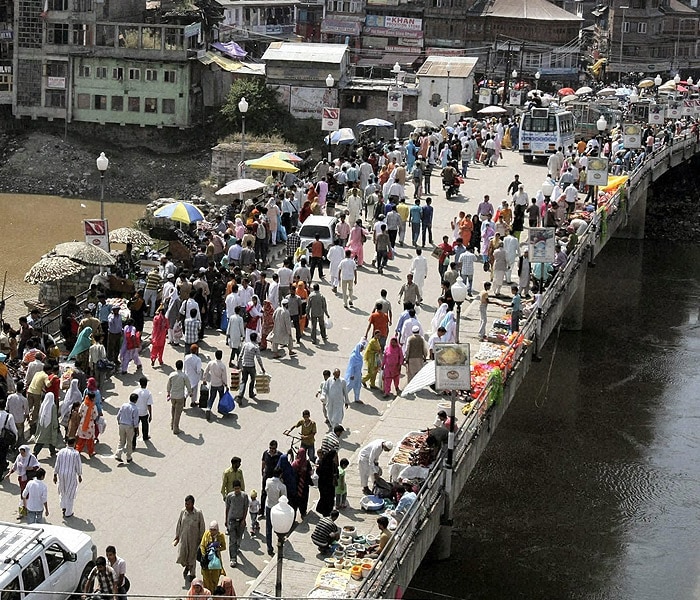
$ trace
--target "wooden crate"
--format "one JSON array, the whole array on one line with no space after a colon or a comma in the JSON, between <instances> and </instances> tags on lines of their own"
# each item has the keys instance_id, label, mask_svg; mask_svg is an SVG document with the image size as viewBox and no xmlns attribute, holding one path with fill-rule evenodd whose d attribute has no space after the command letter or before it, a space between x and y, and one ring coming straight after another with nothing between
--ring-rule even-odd
<instances>
[{"instance_id":1,"label":"wooden crate","mask_svg":"<svg viewBox=\"0 0 700 600\"><path fill-rule=\"evenodd\" d=\"M230 389L238 390L240 386L241 377L241 373L239 369L231 369Z\"/></svg>"},{"instance_id":2,"label":"wooden crate","mask_svg":"<svg viewBox=\"0 0 700 600\"><path fill-rule=\"evenodd\" d=\"M255 387L257 394L270 394L270 376L266 374L256 374Z\"/></svg>"}]
</instances>

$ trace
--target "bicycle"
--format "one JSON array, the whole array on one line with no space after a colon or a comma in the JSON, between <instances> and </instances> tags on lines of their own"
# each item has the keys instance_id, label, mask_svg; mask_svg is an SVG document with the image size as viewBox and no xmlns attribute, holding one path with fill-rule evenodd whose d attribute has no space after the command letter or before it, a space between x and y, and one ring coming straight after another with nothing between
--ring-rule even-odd
<instances>
[{"instance_id":1,"label":"bicycle","mask_svg":"<svg viewBox=\"0 0 700 600\"><path fill-rule=\"evenodd\" d=\"M293 460L296 456L298 449L299 451L301 441L301 437L293 434L291 428L283 431L283 435L284 435L290 438L290 447L287 453L289 457Z\"/></svg>"}]
</instances>

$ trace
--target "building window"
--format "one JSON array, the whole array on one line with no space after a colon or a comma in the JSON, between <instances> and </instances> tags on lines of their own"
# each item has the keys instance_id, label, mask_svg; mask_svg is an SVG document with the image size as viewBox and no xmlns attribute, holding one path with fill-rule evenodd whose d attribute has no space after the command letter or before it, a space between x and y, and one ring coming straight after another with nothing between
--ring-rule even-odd
<instances>
[{"instance_id":1,"label":"building window","mask_svg":"<svg viewBox=\"0 0 700 600\"><path fill-rule=\"evenodd\" d=\"M129 80L138 81L140 80L140 69L136 68L129 68Z\"/></svg>"},{"instance_id":2,"label":"building window","mask_svg":"<svg viewBox=\"0 0 700 600\"><path fill-rule=\"evenodd\" d=\"M99 79L106 79L107 77L107 67L96 67L96 73L95 77Z\"/></svg>"},{"instance_id":3,"label":"building window","mask_svg":"<svg viewBox=\"0 0 700 600\"><path fill-rule=\"evenodd\" d=\"M74 12L93 12L93 0L73 0Z\"/></svg>"},{"instance_id":4,"label":"building window","mask_svg":"<svg viewBox=\"0 0 700 600\"><path fill-rule=\"evenodd\" d=\"M88 65L80 65L79 68L79 77L86 78L92 77L91 76L91 67Z\"/></svg>"},{"instance_id":5,"label":"building window","mask_svg":"<svg viewBox=\"0 0 700 600\"><path fill-rule=\"evenodd\" d=\"M13 80L12 75L2 74L0 76L0 92L12 92L13 88Z\"/></svg>"},{"instance_id":6,"label":"building window","mask_svg":"<svg viewBox=\"0 0 700 600\"><path fill-rule=\"evenodd\" d=\"M630 22L628 21L623 21L622 24L622 31L625 33L629 33L630 29Z\"/></svg>"},{"instance_id":7,"label":"building window","mask_svg":"<svg viewBox=\"0 0 700 600\"><path fill-rule=\"evenodd\" d=\"M131 112L140 112L141 108L141 101L140 97L132 97L130 96L128 100L128 111Z\"/></svg>"},{"instance_id":8,"label":"building window","mask_svg":"<svg viewBox=\"0 0 700 600\"><path fill-rule=\"evenodd\" d=\"M123 111L124 104L123 99L124 99L122 95L113 95L111 98L111 111Z\"/></svg>"},{"instance_id":9,"label":"building window","mask_svg":"<svg viewBox=\"0 0 700 600\"><path fill-rule=\"evenodd\" d=\"M114 25L109 25L97 24L95 30L95 46L113 47L115 39L115 29Z\"/></svg>"},{"instance_id":10,"label":"building window","mask_svg":"<svg viewBox=\"0 0 700 600\"><path fill-rule=\"evenodd\" d=\"M80 46L87 46L87 35L88 29L86 24L74 24L72 31L72 41L73 45Z\"/></svg>"},{"instance_id":11,"label":"building window","mask_svg":"<svg viewBox=\"0 0 700 600\"><path fill-rule=\"evenodd\" d=\"M46 90L45 101L45 106L53 108L66 108L66 94L64 90Z\"/></svg>"},{"instance_id":12,"label":"building window","mask_svg":"<svg viewBox=\"0 0 700 600\"><path fill-rule=\"evenodd\" d=\"M57 62L50 62L45 65L45 70L47 77L66 77L66 71L67 63Z\"/></svg>"},{"instance_id":13,"label":"building window","mask_svg":"<svg viewBox=\"0 0 700 600\"><path fill-rule=\"evenodd\" d=\"M137 49L139 46L139 30L137 26L119 26L118 42L120 47L124 47L132 49Z\"/></svg>"},{"instance_id":14,"label":"building window","mask_svg":"<svg viewBox=\"0 0 700 600\"><path fill-rule=\"evenodd\" d=\"M94 95L94 110L107 110L107 95Z\"/></svg>"},{"instance_id":15,"label":"building window","mask_svg":"<svg viewBox=\"0 0 700 600\"><path fill-rule=\"evenodd\" d=\"M176 71L172 70L166 70L164 73L164 82L169 83L176 83L177 75Z\"/></svg>"},{"instance_id":16,"label":"building window","mask_svg":"<svg viewBox=\"0 0 700 600\"><path fill-rule=\"evenodd\" d=\"M157 113L157 98L144 98L144 112L149 113Z\"/></svg>"},{"instance_id":17,"label":"building window","mask_svg":"<svg viewBox=\"0 0 700 600\"><path fill-rule=\"evenodd\" d=\"M175 99L163 99L161 107L162 108L161 112L164 114L175 114Z\"/></svg>"},{"instance_id":18,"label":"building window","mask_svg":"<svg viewBox=\"0 0 700 600\"><path fill-rule=\"evenodd\" d=\"M69 34L69 25L66 23L51 23L46 26L48 27L47 34L47 43L59 45L68 44Z\"/></svg>"},{"instance_id":19,"label":"building window","mask_svg":"<svg viewBox=\"0 0 700 600\"><path fill-rule=\"evenodd\" d=\"M146 69L145 72L145 77L146 81L151 81L156 82L158 79L158 71L154 69Z\"/></svg>"},{"instance_id":20,"label":"building window","mask_svg":"<svg viewBox=\"0 0 700 600\"><path fill-rule=\"evenodd\" d=\"M79 93L77 96L77 109L90 109L90 94Z\"/></svg>"},{"instance_id":21,"label":"building window","mask_svg":"<svg viewBox=\"0 0 700 600\"><path fill-rule=\"evenodd\" d=\"M121 67L114 67L112 70L112 79L116 79L120 81L123 81L124 77L124 69Z\"/></svg>"},{"instance_id":22,"label":"building window","mask_svg":"<svg viewBox=\"0 0 700 600\"><path fill-rule=\"evenodd\" d=\"M165 50L184 50L184 30L180 28L165 28Z\"/></svg>"},{"instance_id":23,"label":"building window","mask_svg":"<svg viewBox=\"0 0 700 600\"><path fill-rule=\"evenodd\" d=\"M647 23L645 22L639 22L637 28L637 32L641 34L646 34L647 32Z\"/></svg>"},{"instance_id":24,"label":"building window","mask_svg":"<svg viewBox=\"0 0 700 600\"><path fill-rule=\"evenodd\" d=\"M48 10L53 11L68 11L68 0L49 0L46 4L48 6Z\"/></svg>"},{"instance_id":25,"label":"building window","mask_svg":"<svg viewBox=\"0 0 700 600\"><path fill-rule=\"evenodd\" d=\"M141 45L143 49L161 49L162 41L162 29L159 27L143 27L141 31Z\"/></svg>"}]
</instances>

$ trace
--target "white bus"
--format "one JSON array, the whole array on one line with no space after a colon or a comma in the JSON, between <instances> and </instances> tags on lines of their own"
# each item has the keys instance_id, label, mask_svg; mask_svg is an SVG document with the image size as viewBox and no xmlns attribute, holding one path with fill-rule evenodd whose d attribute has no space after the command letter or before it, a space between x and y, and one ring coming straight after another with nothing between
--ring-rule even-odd
<instances>
[{"instance_id":1,"label":"white bus","mask_svg":"<svg viewBox=\"0 0 700 600\"><path fill-rule=\"evenodd\" d=\"M525 162L532 162L535 157L547 157L556 152L558 148L565 148L575 143L575 119L573 114L569 111L552 108L533 108L521 116L519 135L519 151Z\"/></svg>"}]
</instances>

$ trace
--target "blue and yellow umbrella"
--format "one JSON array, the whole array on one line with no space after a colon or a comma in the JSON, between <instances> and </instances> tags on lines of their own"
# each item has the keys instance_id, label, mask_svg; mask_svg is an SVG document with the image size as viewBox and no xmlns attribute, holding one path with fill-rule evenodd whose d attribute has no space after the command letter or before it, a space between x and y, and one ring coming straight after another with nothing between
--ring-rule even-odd
<instances>
[{"instance_id":1,"label":"blue and yellow umbrella","mask_svg":"<svg viewBox=\"0 0 700 600\"><path fill-rule=\"evenodd\" d=\"M154 217L164 217L179 222L187 224L204 220L204 216L200 209L191 203L183 202L176 202L162 207L154 213Z\"/></svg>"}]
</instances>

